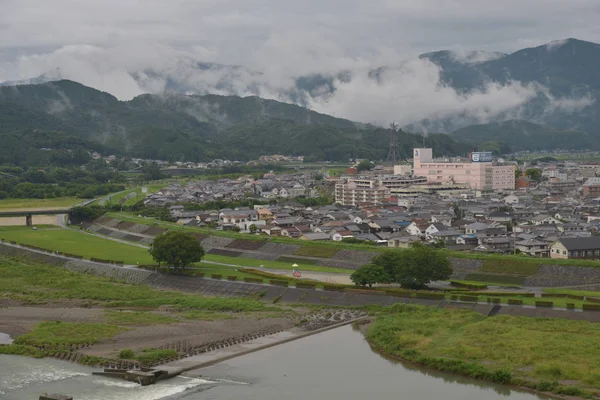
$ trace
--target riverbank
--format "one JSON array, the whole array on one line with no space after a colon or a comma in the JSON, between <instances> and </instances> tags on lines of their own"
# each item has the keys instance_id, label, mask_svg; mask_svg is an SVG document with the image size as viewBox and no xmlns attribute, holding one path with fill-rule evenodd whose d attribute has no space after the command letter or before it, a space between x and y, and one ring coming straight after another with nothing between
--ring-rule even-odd
<instances>
[{"instance_id":1,"label":"riverbank","mask_svg":"<svg viewBox=\"0 0 600 400\"><path fill-rule=\"evenodd\" d=\"M374 349L395 359L411 362L440 371L458 374L501 384L523 387L540 393L589 398L600 394L600 375L596 372L600 366L600 352L596 340L600 331L600 324L581 321L552 320L539 318L529 318L501 315L486 318L472 311L452 309L445 309L408 305L398 305L380 313L368 328L363 327L366 338Z\"/></svg>"}]
</instances>

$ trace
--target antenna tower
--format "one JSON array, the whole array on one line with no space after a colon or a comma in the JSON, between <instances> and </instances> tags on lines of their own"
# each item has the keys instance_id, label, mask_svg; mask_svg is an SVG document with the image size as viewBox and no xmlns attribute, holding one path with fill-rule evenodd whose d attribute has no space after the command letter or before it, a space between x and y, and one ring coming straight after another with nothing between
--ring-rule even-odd
<instances>
[{"instance_id":1,"label":"antenna tower","mask_svg":"<svg viewBox=\"0 0 600 400\"><path fill-rule=\"evenodd\" d=\"M398 129L397 124L394 122L390 124L390 139L389 150L387 158L387 161L391 161L395 166L398 161L398 144L397 137Z\"/></svg>"}]
</instances>

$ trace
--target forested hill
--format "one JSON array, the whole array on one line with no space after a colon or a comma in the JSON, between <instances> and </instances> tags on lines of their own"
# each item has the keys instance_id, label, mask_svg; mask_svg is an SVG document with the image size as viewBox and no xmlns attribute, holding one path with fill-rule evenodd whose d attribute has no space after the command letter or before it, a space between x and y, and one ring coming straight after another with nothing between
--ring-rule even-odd
<instances>
[{"instance_id":1,"label":"forested hill","mask_svg":"<svg viewBox=\"0 0 600 400\"><path fill-rule=\"evenodd\" d=\"M263 154L279 153L291 155L306 155L308 159L344 161L355 157L385 160L391 131L318 113L299 106L254 97L220 96L215 95L189 96L179 94L143 95L126 102L120 101L111 95L67 80L39 84L0 87L0 140L8 145L0 147L0 161L13 164L28 162L21 156L29 150L50 146L64 146L68 142L68 149L101 150L154 159L204 161L220 158L243 160L253 159ZM445 135L429 135L427 145L432 146L439 155L463 154L469 147ZM422 145L424 137L398 131L400 157L409 157L413 147ZM46 145L38 140L43 131Z\"/></svg>"}]
</instances>

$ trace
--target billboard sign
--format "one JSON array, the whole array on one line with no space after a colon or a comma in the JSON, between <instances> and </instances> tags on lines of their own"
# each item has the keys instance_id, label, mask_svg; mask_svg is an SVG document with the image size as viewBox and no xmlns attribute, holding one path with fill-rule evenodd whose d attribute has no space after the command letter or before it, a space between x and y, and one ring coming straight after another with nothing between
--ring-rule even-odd
<instances>
[{"instance_id":1,"label":"billboard sign","mask_svg":"<svg viewBox=\"0 0 600 400\"><path fill-rule=\"evenodd\" d=\"M491 162L493 161L492 152L473 152L471 155L471 161L474 162Z\"/></svg>"}]
</instances>

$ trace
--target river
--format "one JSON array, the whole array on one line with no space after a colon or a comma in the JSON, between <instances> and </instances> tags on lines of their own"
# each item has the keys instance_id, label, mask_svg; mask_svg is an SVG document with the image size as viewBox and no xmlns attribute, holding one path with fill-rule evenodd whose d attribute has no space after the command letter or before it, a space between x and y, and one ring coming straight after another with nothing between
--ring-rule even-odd
<instances>
[{"instance_id":1,"label":"river","mask_svg":"<svg viewBox=\"0 0 600 400\"><path fill-rule=\"evenodd\" d=\"M479 400L483 399L532 400L543 398L532 394L520 392L505 387L407 366L387 359L373 352L359 331L347 326L226 361L214 366L191 372L189 377L180 377L146 387L131 383L90 375L95 369L50 359L38 360L14 356L0 356L0 398L6 400L36 400L42 392L69 394L76 400L155 400L161 399L210 400L272 400L321 399L334 400L395 399L428 400L437 398L447 400Z\"/></svg>"}]
</instances>

